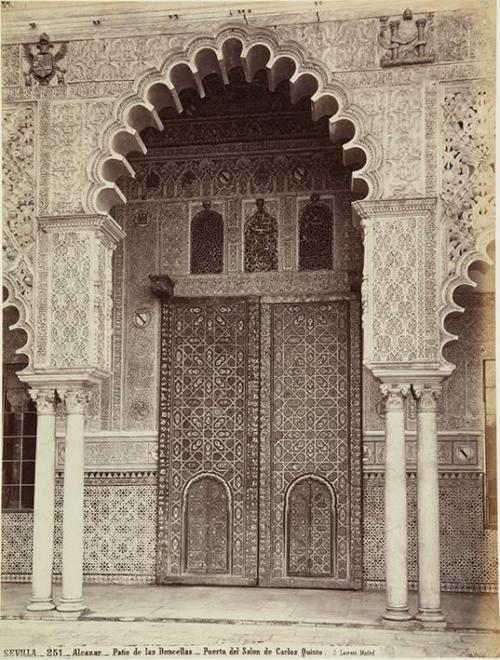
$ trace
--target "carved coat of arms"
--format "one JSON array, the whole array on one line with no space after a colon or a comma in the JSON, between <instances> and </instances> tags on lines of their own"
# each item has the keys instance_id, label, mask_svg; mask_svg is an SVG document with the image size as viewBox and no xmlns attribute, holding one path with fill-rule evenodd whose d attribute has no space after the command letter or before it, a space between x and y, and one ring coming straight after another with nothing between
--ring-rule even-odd
<instances>
[{"instance_id":1,"label":"carved coat of arms","mask_svg":"<svg viewBox=\"0 0 500 660\"><path fill-rule=\"evenodd\" d=\"M24 44L24 55L26 60L29 65L29 70L25 75L25 81L27 86L31 86L33 77L39 84L46 85L57 73L57 80L59 84L64 84L64 75L66 71L57 64L67 53L67 43L62 43L57 53L50 52L54 47L46 33L42 33L36 46L39 52L33 53L29 44Z\"/></svg>"},{"instance_id":2,"label":"carved coat of arms","mask_svg":"<svg viewBox=\"0 0 500 660\"><path fill-rule=\"evenodd\" d=\"M392 66L404 64L431 63L434 59L434 55L429 49L431 36L432 14L421 15L416 19L408 7L403 13L402 18L398 17L384 17L380 18L380 31L378 39L380 46L385 52L380 62L382 66Z\"/></svg>"}]
</instances>

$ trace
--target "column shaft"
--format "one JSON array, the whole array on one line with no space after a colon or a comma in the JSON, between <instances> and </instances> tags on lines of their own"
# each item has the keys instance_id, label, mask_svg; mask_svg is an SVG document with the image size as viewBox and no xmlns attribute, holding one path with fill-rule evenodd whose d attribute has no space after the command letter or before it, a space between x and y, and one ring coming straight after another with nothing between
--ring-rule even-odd
<instances>
[{"instance_id":1,"label":"column shaft","mask_svg":"<svg viewBox=\"0 0 500 660\"><path fill-rule=\"evenodd\" d=\"M438 389L415 389L417 404L417 520L418 542L418 589L419 601L417 619L430 622L443 622L444 618L441 611L440 594L440 558L438 461L437 444L436 403Z\"/></svg>"},{"instance_id":2,"label":"column shaft","mask_svg":"<svg viewBox=\"0 0 500 660\"><path fill-rule=\"evenodd\" d=\"M32 592L31 601L27 607L28 611L43 611L55 609L52 590L54 542L55 471L55 433L56 429L55 410L55 390L30 390L31 397L36 401L37 411L36 457L35 468L34 511L33 536Z\"/></svg>"},{"instance_id":3,"label":"column shaft","mask_svg":"<svg viewBox=\"0 0 500 660\"><path fill-rule=\"evenodd\" d=\"M83 543L84 521L84 405L85 395L82 389L65 393L66 409L66 426L63 501L62 595L58 610L68 612L79 612L85 609L83 598Z\"/></svg>"},{"instance_id":4,"label":"column shaft","mask_svg":"<svg viewBox=\"0 0 500 660\"><path fill-rule=\"evenodd\" d=\"M407 554L407 503L405 441L405 415L404 402L408 389L399 386L390 388L383 388L386 398L385 425L385 549L386 575L386 611L383 618L392 621L404 621L410 619L408 607Z\"/></svg>"}]
</instances>

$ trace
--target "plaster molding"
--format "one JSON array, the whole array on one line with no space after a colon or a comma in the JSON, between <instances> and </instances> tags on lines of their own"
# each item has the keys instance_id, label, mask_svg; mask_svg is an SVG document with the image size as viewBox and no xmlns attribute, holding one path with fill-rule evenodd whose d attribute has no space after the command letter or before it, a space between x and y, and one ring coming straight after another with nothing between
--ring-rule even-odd
<instances>
[{"instance_id":1,"label":"plaster molding","mask_svg":"<svg viewBox=\"0 0 500 660\"><path fill-rule=\"evenodd\" d=\"M40 216L38 219L38 227L44 231L65 229L70 230L89 230L102 230L103 234L110 239L111 243L115 245L125 238L125 232L111 216L107 215L99 215L84 214L72 216Z\"/></svg>"},{"instance_id":2,"label":"plaster molding","mask_svg":"<svg viewBox=\"0 0 500 660\"><path fill-rule=\"evenodd\" d=\"M410 214L426 214L435 210L437 202L437 198L433 197L427 198L419 198L367 200L359 200L353 203L353 208L362 220L368 220L374 218L386 217Z\"/></svg>"}]
</instances>

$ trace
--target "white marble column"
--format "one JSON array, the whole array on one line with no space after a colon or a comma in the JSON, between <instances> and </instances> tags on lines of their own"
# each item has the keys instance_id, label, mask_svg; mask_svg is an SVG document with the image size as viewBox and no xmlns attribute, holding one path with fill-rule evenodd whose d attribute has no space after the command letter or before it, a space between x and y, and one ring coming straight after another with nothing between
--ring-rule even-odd
<instances>
[{"instance_id":1,"label":"white marble column","mask_svg":"<svg viewBox=\"0 0 500 660\"><path fill-rule=\"evenodd\" d=\"M436 408L440 388L436 385L421 387L414 386L414 391L417 403L417 522L418 544L418 611L416 618L422 622L441 623L445 621L441 610L440 595L440 566L439 497Z\"/></svg>"},{"instance_id":2,"label":"white marble column","mask_svg":"<svg viewBox=\"0 0 500 660\"><path fill-rule=\"evenodd\" d=\"M56 395L54 389L30 389L30 395L36 404L37 414L36 449L34 503L32 589L31 601L27 607L29 611L43 611L55 609L52 590L54 539L55 472L55 433L56 429L55 406Z\"/></svg>"},{"instance_id":3,"label":"white marble column","mask_svg":"<svg viewBox=\"0 0 500 660\"><path fill-rule=\"evenodd\" d=\"M66 390L64 394L64 399L66 407L66 424L63 499L63 537L62 560L62 593L60 603L56 609L63 612L79 612L86 609L83 599L83 543L84 521L84 410L87 395L81 386Z\"/></svg>"},{"instance_id":4,"label":"white marble column","mask_svg":"<svg viewBox=\"0 0 500 660\"><path fill-rule=\"evenodd\" d=\"M406 479L405 433L405 401L410 386L395 384L383 384L382 389L385 399L385 555L386 577L386 610L383 618L389 621L405 621L411 619L408 608L407 545L407 502Z\"/></svg>"}]
</instances>

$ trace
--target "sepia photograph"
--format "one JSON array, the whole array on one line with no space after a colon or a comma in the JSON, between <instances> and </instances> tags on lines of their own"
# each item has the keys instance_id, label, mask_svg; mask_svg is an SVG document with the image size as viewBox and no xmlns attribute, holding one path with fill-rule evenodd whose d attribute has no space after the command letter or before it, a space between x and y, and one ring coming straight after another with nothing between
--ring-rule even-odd
<instances>
[{"instance_id":1,"label":"sepia photograph","mask_svg":"<svg viewBox=\"0 0 500 660\"><path fill-rule=\"evenodd\" d=\"M496 6L494 0L297 0L11 0L1 0L1 45L3 296L1 587L0 656L12 658L137 657L500 657L495 328L495 234Z\"/></svg>"}]
</instances>

